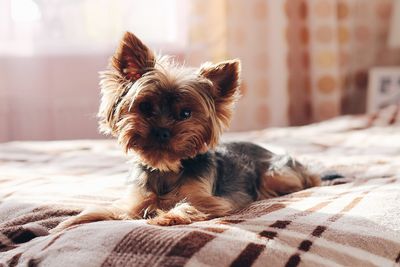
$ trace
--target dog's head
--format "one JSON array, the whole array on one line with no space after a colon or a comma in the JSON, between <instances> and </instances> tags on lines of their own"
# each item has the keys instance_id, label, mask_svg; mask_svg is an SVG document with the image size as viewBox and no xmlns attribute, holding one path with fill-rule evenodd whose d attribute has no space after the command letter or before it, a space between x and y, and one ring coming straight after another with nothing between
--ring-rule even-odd
<instances>
[{"instance_id":1,"label":"dog's head","mask_svg":"<svg viewBox=\"0 0 400 267\"><path fill-rule=\"evenodd\" d=\"M182 159L191 158L212 148L217 144L222 130L228 126L231 119L234 104L239 97L239 84L240 62L236 60L227 61L216 64L206 63L197 69L181 67L168 57L158 57L132 33L126 32L117 50L112 58L109 70L101 73L101 80L102 98L99 113L101 131L116 136L126 151L133 150L139 157L141 162L148 167L164 171L178 171Z\"/></svg>"}]
</instances>

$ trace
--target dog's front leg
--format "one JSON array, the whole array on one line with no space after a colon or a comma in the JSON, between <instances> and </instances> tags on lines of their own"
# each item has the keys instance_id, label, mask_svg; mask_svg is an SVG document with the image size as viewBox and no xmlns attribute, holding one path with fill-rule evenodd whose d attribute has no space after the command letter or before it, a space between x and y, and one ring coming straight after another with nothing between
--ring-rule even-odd
<instances>
[{"instance_id":1,"label":"dog's front leg","mask_svg":"<svg viewBox=\"0 0 400 267\"><path fill-rule=\"evenodd\" d=\"M85 209L79 214L76 216L72 217L61 223L55 228L50 231L52 233L59 232L74 225L107 220L117 220L140 219L148 214L145 213L154 212L148 208L154 206L155 198L154 194L143 191L135 186L131 186L126 197L116 201L109 205L105 206L92 206Z\"/></svg>"},{"instance_id":2,"label":"dog's front leg","mask_svg":"<svg viewBox=\"0 0 400 267\"><path fill-rule=\"evenodd\" d=\"M165 212L163 211L159 211L157 216L147 221L149 224L165 226L184 224L189 224L198 221L202 221L213 218L228 215L232 213L234 209L232 204L228 201L226 199L209 195L210 196L198 195L191 195L184 200L176 204L176 206L170 210Z\"/></svg>"}]
</instances>

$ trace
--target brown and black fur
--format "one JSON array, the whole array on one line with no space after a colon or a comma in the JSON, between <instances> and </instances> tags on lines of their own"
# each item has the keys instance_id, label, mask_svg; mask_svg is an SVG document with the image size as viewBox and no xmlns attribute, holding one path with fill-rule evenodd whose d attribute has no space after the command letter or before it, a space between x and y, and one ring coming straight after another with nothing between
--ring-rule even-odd
<instances>
[{"instance_id":1,"label":"brown and black fur","mask_svg":"<svg viewBox=\"0 0 400 267\"><path fill-rule=\"evenodd\" d=\"M240 62L236 60L225 61L218 64L205 63L198 69L180 66L167 57L158 57L131 33L126 33L111 61L110 68L101 74L102 99L99 114L101 131L115 136L125 151L132 154L134 160L131 181L127 196L107 207L92 207L59 225L55 231L60 230L72 225L101 220L132 219L146 218L150 224L165 225L185 224L231 214L254 201L282 195L318 185L320 180L317 176L309 173L300 163L288 156L277 155L255 144L243 142L218 144L222 131L229 126L234 106L239 97L240 73Z\"/></svg>"}]
</instances>

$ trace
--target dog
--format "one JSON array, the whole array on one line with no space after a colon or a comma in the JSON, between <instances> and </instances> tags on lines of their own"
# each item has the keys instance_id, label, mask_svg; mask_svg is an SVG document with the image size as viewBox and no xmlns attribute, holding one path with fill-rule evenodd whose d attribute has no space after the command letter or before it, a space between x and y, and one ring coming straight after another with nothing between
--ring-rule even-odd
<instances>
[{"instance_id":1,"label":"dog","mask_svg":"<svg viewBox=\"0 0 400 267\"><path fill-rule=\"evenodd\" d=\"M278 155L255 144L246 142L238 142L219 144L219 139L224 129L228 127L232 117L234 106L240 95L240 60L229 60L216 64L206 63L198 68L188 68L178 64L170 57L158 56L133 34L126 32L110 62L109 69L100 74L102 98L98 115L101 132L115 136L125 152L133 152L134 164L127 196L109 206L88 208L78 215L63 222L56 228L55 232L73 225L104 220L146 219L149 224L165 226L185 224L229 215L247 206L254 201L275 197L294 192L320 184L320 176L309 172L301 163L289 156Z\"/></svg>"}]
</instances>

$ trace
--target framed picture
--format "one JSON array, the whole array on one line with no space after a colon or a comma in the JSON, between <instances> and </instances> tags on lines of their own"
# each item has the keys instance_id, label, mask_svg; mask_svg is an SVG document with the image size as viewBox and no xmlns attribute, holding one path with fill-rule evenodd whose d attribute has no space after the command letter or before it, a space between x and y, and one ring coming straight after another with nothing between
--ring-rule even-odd
<instances>
[{"instance_id":1,"label":"framed picture","mask_svg":"<svg viewBox=\"0 0 400 267\"><path fill-rule=\"evenodd\" d=\"M369 82L367 98L367 111L368 113L376 111L390 105L400 103L400 67L378 67L376 68L372 68L369 73Z\"/></svg>"}]
</instances>

